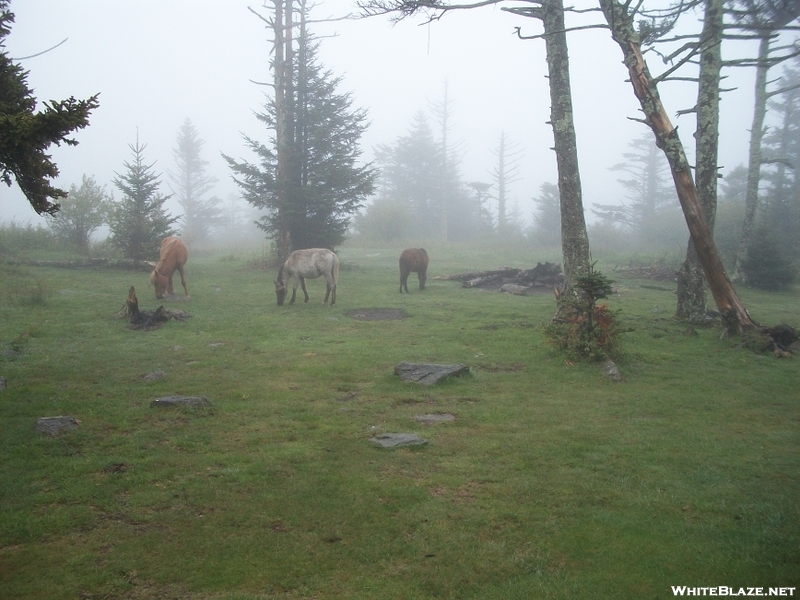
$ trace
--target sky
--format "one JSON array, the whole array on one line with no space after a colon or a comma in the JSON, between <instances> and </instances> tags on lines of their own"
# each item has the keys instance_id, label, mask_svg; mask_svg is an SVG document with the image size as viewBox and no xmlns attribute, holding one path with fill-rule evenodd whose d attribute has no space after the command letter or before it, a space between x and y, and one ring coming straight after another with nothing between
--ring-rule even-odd
<instances>
[{"instance_id":1,"label":"sky","mask_svg":"<svg viewBox=\"0 0 800 600\"><path fill-rule=\"evenodd\" d=\"M67 40L52 51L22 61L38 101L83 98L99 93L100 107L90 116L90 126L74 134L78 147L52 147L52 154L61 172L56 185L66 190L87 174L120 197L112 182L132 157L130 146L137 140L146 146L144 157L162 177L162 193L170 193L168 172L175 169L174 150L179 126L189 117L205 143L202 155L217 183L212 193L224 199L239 192L220 153L249 160L254 158L244 146L242 133L264 141L269 137L253 115L263 107L269 88L257 83L269 81L270 33L251 9L269 15L261 0L11 0L16 22L5 44L11 58L30 56ZM323 39L319 57L324 66L344 78L339 91L352 93L355 107L368 110L370 126L362 139L364 161L372 160L374 146L393 143L408 132L414 114L442 101L446 82L453 112L451 137L461 150L463 181L491 181L501 131L520 150L518 181L511 185L510 200L517 201L523 218L530 219L541 184L557 181L550 115L543 40L519 40L513 30L520 26L524 35L541 33L539 23L491 7L451 13L430 25L415 17L394 25L385 17L315 23L311 30ZM571 78L584 202L589 219L591 204L616 204L625 198L617 177L609 168L620 162L630 140L650 133L644 126L630 119L640 117L619 49L607 30L586 30L569 34ZM728 69L725 86L737 89L722 96L719 161L723 174L746 161L753 102L753 69ZM35 213L16 186L0 186L0 222L37 225L46 221ZM687 83L667 83L659 88L669 114L694 106L695 87ZM357 12L354 0L325 0L314 7L312 19L321 20ZM674 118L691 161L695 123L692 114ZM726 57L752 50L742 43L722 50ZM568 23L600 22L601 15L568 18ZM660 60L648 54L652 73L664 69ZM596 2L576 0L576 8L596 7ZM167 205L175 216L181 211L174 199Z\"/></svg>"}]
</instances>

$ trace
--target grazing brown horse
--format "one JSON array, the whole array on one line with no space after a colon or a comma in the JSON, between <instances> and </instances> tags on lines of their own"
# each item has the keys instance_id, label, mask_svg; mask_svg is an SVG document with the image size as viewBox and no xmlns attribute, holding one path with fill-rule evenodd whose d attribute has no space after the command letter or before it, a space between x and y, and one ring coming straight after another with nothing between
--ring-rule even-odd
<instances>
[{"instance_id":1,"label":"grazing brown horse","mask_svg":"<svg viewBox=\"0 0 800 600\"><path fill-rule=\"evenodd\" d=\"M160 249L160 257L149 279L154 286L157 299L162 299L165 295L173 295L173 275L176 270L180 273L181 281L186 297L189 297L184 271L184 266L188 258L188 250L180 238L173 236L169 236L162 241Z\"/></svg>"},{"instance_id":2,"label":"grazing brown horse","mask_svg":"<svg viewBox=\"0 0 800 600\"><path fill-rule=\"evenodd\" d=\"M310 300L306 288L305 279L324 276L327 284L324 302L326 305L330 296L331 300L330 306L335 305L339 265L338 256L331 250L320 248L299 250L292 252L288 258L280 268L275 285L278 306L282 306L287 295L289 282L294 277L298 281L294 281L290 303L294 303L296 296L296 290L299 282L305 295L305 304Z\"/></svg>"},{"instance_id":3,"label":"grazing brown horse","mask_svg":"<svg viewBox=\"0 0 800 600\"><path fill-rule=\"evenodd\" d=\"M407 282L409 276L411 272L417 272L419 280L419 289L424 291L427 274L427 269L429 262L429 258L425 249L421 248L411 248L403 251L399 259L400 275L400 294L405 288L405 292L409 293Z\"/></svg>"}]
</instances>

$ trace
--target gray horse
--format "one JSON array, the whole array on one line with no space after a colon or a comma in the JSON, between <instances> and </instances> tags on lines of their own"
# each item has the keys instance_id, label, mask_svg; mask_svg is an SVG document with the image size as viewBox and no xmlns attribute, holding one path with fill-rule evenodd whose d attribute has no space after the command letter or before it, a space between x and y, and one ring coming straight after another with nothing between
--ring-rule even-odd
<instances>
[{"instance_id":1,"label":"gray horse","mask_svg":"<svg viewBox=\"0 0 800 600\"><path fill-rule=\"evenodd\" d=\"M278 306L283 305L288 292L288 285L292 278L296 279L293 285L290 304L294 303L296 296L296 290L299 282L305 296L305 303L309 301L305 280L307 278L313 279L321 276L325 277L327 285L324 303L328 302L330 296L330 306L335 305L339 265L339 260L336 254L328 249L314 248L293 251L281 267L278 274L278 278L275 282L275 288Z\"/></svg>"}]
</instances>

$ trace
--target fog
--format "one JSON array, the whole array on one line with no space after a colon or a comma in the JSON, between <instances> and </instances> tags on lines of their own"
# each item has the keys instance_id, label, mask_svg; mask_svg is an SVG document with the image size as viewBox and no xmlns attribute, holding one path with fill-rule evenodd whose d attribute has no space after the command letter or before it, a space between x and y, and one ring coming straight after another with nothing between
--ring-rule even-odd
<instances>
[{"instance_id":1,"label":"fog","mask_svg":"<svg viewBox=\"0 0 800 600\"><path fill-rule=\"evenodd\" d=\"M61 171L57 184L65 190L88 174L119 196L111 181L132 156L129 147L137 138L147 146L144 157L162 177L162 192L170 193L166 172L174 167L173 149L179 127L188 116L205 142L203 157L209 163L208 172L219 180L213 193L224 200L238 191L219 152L251 160L240 133L266 141L267 133L252 115L262 108L269 88L253 82L269 82L270 36L264 25L247 7L269 14L260 2L232 0L80 0L17 0L10 3L17 20L7 41L9 56L20 59L67 41L48 53L22 61L38 100L84 98L100 92L100 107L91 115L89 127L77 133L78 147L52 147L52 154ZM313 24L312 31L323 39L319 58L326 67L344 78L340 91L353 92L354 106L368 109L371 125L363 139L364 160L371 160L376 144L390 144L408 131L414 113L442 100L446 80L455 123L451 135L463 153L462 174L464 181L490 181L501 130L522 150L518 182L510 186L510 201L517 201L523 217L529 218L541 183L557 181L552 135L548 122L550 107L543 40L521 41L512 32L519 25L527 36L541 32L537 21L486 8L452 13L426 26L420 18L393 25L384 17ZM605 29L570 33L569 41L577 137L587 218L593 203L612 204L625 198L610 167L620 161L630 139L648 133L644 126L631 120L639 115L618 47ZM746 160L753 101L753 69L728 69L724 86L737 89L722 96L720 163L723 174ZM0 221L43 224L16 186L0 186ZM670 83L660 86L665 106L672 115L695 104L694 84ZM311 18L341 17L357 10L350 0L326 0L315 7ZM693 148L694 114L674 119L691 159ZM744 45L723 48L725 57L750 50ZM600 22L599 14L571 19L573 23ZM664 67L655 55L647 55L654 74ZM174 200L167 206L175 216L182 212ZM594 7L597 3L578 1L575 7Z\"/></svg>"}]
</instances>

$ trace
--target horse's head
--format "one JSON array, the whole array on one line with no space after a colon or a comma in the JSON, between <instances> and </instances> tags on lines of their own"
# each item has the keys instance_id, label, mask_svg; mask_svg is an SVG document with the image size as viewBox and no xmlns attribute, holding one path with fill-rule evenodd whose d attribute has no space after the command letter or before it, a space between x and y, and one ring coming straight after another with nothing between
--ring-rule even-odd
<instances>
[{"instance_id":1,"label":"horse's head","mask_svg":"<svg viewBox=\"0 0 800 600\"><path fill-rule=\"evenodd\" d=\"M275 290L277 298L277 302L278 306L282 306L287 295L288 291L287 287L280 277L275 282Z\"/></svg>"},{"instance_id":2,"label":"horse's head","mask_svg":"<svg viewBox=\"0 0 800 600\"><path fill-rule=\"evenodd\" d=\"M168 278L160 273L156 269L151 273L150 280L151 284L153 284L155 290L155 294L157 299L161 299L163 298L168 286Z\"/></svg>"}]
</instances>

